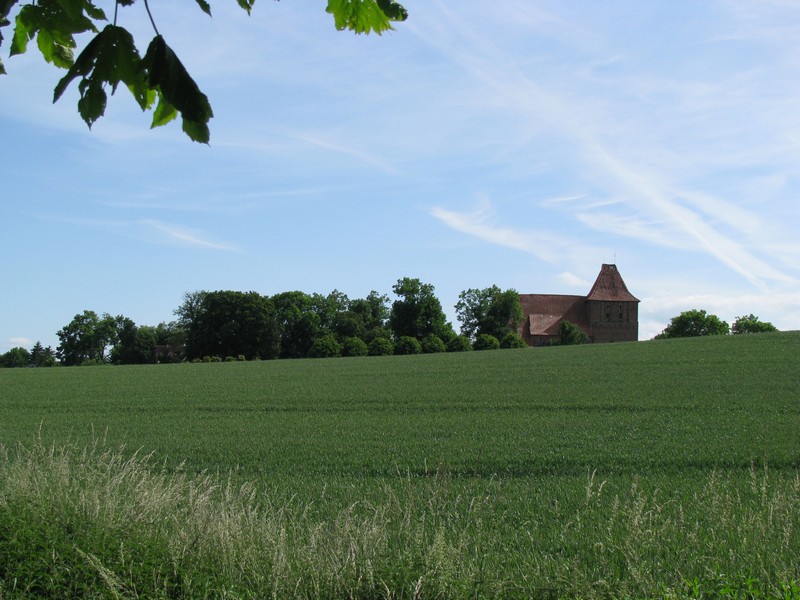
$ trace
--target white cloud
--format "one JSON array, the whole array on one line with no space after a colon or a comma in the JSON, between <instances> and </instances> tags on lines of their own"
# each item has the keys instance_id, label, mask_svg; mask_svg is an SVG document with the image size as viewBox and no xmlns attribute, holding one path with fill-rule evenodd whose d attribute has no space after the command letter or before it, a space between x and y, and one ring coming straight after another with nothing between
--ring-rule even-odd
<instances>
[{"instance_id":1,"label":"white cloud","mask_svg":"<svg viewBox=\"0 0 800 600\"><path fill-rule=\"evenodd\" d=\"M546 262L557 263L565 261L579 263L588 256L596 255L597 251L575 240L552 233L529 229L523 230L497 224L494 209L490 201L484 197L473 211L459 212L437 207L431 209L430 214L452 229L472 236L492 244L509 248L530 254Z\"/></svg>"},{"instance_id":2,"label":"white cloud","mask_svg":"<svg viewBox=\"0 0 800 600\"><path fill-rule=\"evenodd\" d=\"M240 252L238 245L214 241L201 231L186 227L167 224L153 219L147 219L140 222L145 229L157 235L151 237L145 231L144 239L153 243L161 243L169 245L174 245L229 252Z\"/></svg>"},{"instance_id":3,"label":"white cloud","mask_svg":"<svg viewBox=\"0 0 800 600\"><path fill-rule=\"evenodd\" d=\"M28 349L32 347L34 343L31 339L24 337L13 337L8 340L13 347L22 347Z\"/></svg>"},{"instance_id":4,"label":"white cloud","mask_svg":"<svg viewBox=\"0 0 800 600\"><path fill-rule=\"evenodd\" d=\"M558 275L558 280L568 286L588 291L592 287L592 282L583 279L569 272L564 272Z\"/></svg>"},{"instance_id":5,"label":"white cloud","mask_svg":"<svg viewBox=\"0 0 800 600\"><path fill-rule=\"evenodd\" d=\"M398 170L388 162L374 155L348 146L336 141L333 141L319 134L299 133L295 133L291 137L316 147L331 151L335 153L354 158L361 162L377 168L382 171L390 175L398 175Z\"/></svg>"}]
</instances>

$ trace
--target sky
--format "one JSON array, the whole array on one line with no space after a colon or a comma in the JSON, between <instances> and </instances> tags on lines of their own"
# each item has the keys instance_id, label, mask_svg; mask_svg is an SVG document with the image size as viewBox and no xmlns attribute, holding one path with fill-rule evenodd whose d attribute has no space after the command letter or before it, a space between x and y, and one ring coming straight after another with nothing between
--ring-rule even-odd
<instances>
[{"instance_id":1,"label":"sky","mask_svg":"<svg viewBox=\"0 0 800 600\"><path fill-rule=\"evenodd\" d=\"M209 146L190 142L176 122L155 130L124 88L111 97L106 115L89 130L78 115L75 83L55 105L51 93L63 72L45 63L32 43L27 54L8 58L9 32L0 52L8 73L0 78L0 283L0 353L16 346L59 345L56 332L85 310L127 316L142 326L171 321L185 293L200 290L339 292L361 299L374 290L389 295L398 279L411 276L431 285L457 330L455 307L460 291L494 285L524 293L587 294L603 263L615 263L639 306L639 339L650 339L685 309L704 309L729 322L751 313L783 330L800 329L800 9L794 0L555 1L407 0L408 20L381 36L336 31L324 1L258 1L250 17L231 0L215 0L211 19L190 2L151 5L158 29L209 98L214 111ZM118 24L132 30L142 54L153 34L142 2L120 10ZM110 15L114 3L99 1Z\"/></svg>"}]
</instances>

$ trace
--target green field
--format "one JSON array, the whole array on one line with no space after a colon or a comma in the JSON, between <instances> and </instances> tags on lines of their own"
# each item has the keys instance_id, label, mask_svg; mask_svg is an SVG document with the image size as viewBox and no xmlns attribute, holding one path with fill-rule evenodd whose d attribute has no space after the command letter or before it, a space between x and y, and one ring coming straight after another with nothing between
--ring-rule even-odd
<instances>
[{"instance_id":1,"label":"green field","mask_svg":"<svg viewBox=\"0 0 800 600\"><path fill-rule=\"evenodd\" d=\"M449 597L672 596L735 595L800 597L800 334L790 333L419 356L147 366L0 370L0 441L6 448L0 491L0 598L33 595L42 590L98 590L100 596L285 597ZM130 520L104 520L72 497L106 484L107 505L143 502L162 486L177 498L157 516L131 529ZM53 546L50 580L23 558L22 543ZM35 506L52 511L56 500L68 504L64 523L36 532ZM131 488L115 487L112 471L128 468ZM192 552L174 540L199 527ZM137 504L134 515L157 509ZM206 498L203 514L192 495ZM46 483L35 487L24 482L38 477ZM30 539L12 532L29 528Z\"/></svg>"}]
</instances>

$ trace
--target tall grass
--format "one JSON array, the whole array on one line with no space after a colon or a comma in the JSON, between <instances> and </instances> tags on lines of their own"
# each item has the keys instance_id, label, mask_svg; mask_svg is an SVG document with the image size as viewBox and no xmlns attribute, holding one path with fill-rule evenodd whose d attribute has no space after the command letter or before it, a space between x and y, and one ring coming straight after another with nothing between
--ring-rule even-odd
<instances>
[{"instance_id":1,"label":"tall grass","mask_svg":"<svg viewBox=\"0 0 800 600\"><path fill-rule=\"evenodd\" d=\"M588 472L579 489L549 490L541 480L529 480L527 493L539 499L524 515L504 511L505 494L527 492L498 480L485 481L481 493L466 497L445 471L423 479L399 474L369 500L357 500L329 514L316 509L309 497L278 500L265 490L232 477L187 473L159 463L150 455L107 448L106 444L52 446L39 442L0 451L0 598L46 597L63 598L393 598L721 597L800 597L800 479L797 474L774 474L761 466L746 473L714 471L697 487L677 490L646 488L637 480L616 486Z\"/></svg>"}]
</instances>

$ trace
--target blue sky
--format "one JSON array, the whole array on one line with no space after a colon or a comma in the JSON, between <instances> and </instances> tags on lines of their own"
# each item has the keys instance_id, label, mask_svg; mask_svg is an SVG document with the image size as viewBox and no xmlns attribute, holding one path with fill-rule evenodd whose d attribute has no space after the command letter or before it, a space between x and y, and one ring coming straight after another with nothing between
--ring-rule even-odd
<instances>
[{"instance_id":1,"label":"blue sky","mask_svg":"<svg viewBox=\"0 0 800 600\"><path fill-rule=\"evenodd\" d=\"M51 91L63 73L43 61L32 46L27 55L8 58L8 34L1 53L9 75L0 78L0 132L2 260L0 264L0 353L14 346L57 345L56 331L85 309L124 315L143 325L172 320L185 291L228 289L272 294L290 290L325 293L337 289L356 299L374 290L391 295L392 284L405 275L432 284L450 318L460 290L498 285L525 293L586 294L603 263L615 262L640 306L640 339L650 339L683 310L701 307L729 321L752 312L783 330L800 328L800 8L790 0L648 2L408 0L409 20L382 37L336 32L323 1L258 1L250 18L230 1L216 0L210 19L190 2L153 5L158 28L212 102L211 146L190 143L176 123L154 131L125 89L113 96L105 116L89 131L77 115L75 86L54 106ZM141 3L121 11L119 23L135 32L142 52L152 35Z\"/></svg>"}]
</instances>

